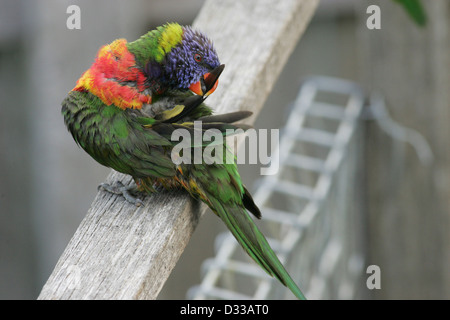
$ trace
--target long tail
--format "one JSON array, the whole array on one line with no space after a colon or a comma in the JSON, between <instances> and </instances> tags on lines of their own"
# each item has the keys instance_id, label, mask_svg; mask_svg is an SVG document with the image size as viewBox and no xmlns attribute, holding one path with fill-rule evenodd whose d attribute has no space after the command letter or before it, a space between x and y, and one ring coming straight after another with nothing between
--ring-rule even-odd
<instances>
[{"instance_id":1,"label":"long tail","mask_svg":"<svg viewBox=\"0 0 450 320\"><path fill-rule=\"evenodd\" d=\"M270 275L276 278L293 292L296 297L302 300L306 300L306 298L293 280L283 266L265 238L245 209L239 206L225 207L216 199L209 198L210 206L213 211L222 219L239 243L250 256Z\"/></svg>"}]
</instances>

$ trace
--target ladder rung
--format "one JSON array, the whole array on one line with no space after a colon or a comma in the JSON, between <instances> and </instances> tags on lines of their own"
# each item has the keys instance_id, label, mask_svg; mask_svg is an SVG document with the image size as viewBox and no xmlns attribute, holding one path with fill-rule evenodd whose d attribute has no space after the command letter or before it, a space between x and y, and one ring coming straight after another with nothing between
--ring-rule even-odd
<instances>
[{"instance_id":1,"label":"ladder rung","mask_svg":"<svg viewBox=\"0 0 450 320\"><path fill-rule=\"evenodd\" d=\"M297 214L292 213L284 210L276 209L268 207L261 207L261 212L264 220L267 221L277 222L283 224L293 225L297 223L296 222Z\"/></svg>"},{"instance_id":2,"label":"ladder rung","mask_svg":"<svg viewBox=\"0 0 450 320\"><path fill-rule=\"evenodd\" d=\"M298 154L290 153L285 159L284 165L285 164L296 168L303 169L318 172L323 172L325 169L325 161L321 159L312 157L310 157Z\"/></svg>"},{"instance_id":3,"label":"ladder rung","mask_svg":"<svg viewBox=\"0 0 450 320\"><path fill-rule=\"evenodd\" d=\"M303 141L313 143L330 147L334 145L335 135L331 133L321 130L309 128L301 128L301 129L295 136L291 137L299 141Z\"/></svg>"},{"instance_id":4,"label":"ladder rung","mask_svg":"<svg viewBox=\"0 0 450 320\"><path fill-rule=\"evenodd\" d=\"M197 291L194 296L200 296L211 297L211 298L227 300L250 300L255 298L235 291L217 287L203 288L202 286L197 289Z\"/></svg>"},{"instance_id":5,"label":"ladder rung","mask_svg":"<svg viewBox=\"0 0 450 320\"><path fill-rule=\"evenodd\" d=\"M314 102L312 106L308 109L308 115L314 115L312 116L322 117L330 119L340 120L344 118L345 118L345 109L344 107L326 103L322 102Z\"/></svg>"},{"instance_id":6,"label":"ladder rung","mask_svg":"<svg viewBox=\"0 0 450 320\"><path fill-rule=\"evenodd\" d=\"M295 197L298 197L307 199L311 199L313 196L313 190L311 187L304 185L288 181L282 180L278 180L271 186L273 191L274 190L283 193L291 195Z\"/></svg>"}]
</instances>

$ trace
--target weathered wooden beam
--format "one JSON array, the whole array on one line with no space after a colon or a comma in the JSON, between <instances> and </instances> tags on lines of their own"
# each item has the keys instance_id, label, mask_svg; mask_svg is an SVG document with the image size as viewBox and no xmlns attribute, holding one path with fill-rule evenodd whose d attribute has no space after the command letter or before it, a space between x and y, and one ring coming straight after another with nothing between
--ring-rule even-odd
<instances>
[{"instance_id":1,"label":"weathered wooden beam","mask_svg":"<svg viewBox=\"0 0 450 320\"><path fill-rule=\"evenodd\" d=\"M144 206L134 207L120 197L103 192L98 193L90 209L63 253L50 277L41 292L39 299L155 299L184 249L206 207L191 199L184 191L154 193L144 198ZM194 24L196 28L205 31L213 40L222 62L227 65L220 79L220 86L207 102L219 112L238 110L252 110L256 115L261 108L280 72L313 14L319 0L285 0L274 2L270 0L237 1L229 0L219 2L210 0L205 3ZM131 178L112 171L106 182L121 180L124 184L131 183Z\"/></svg>"}]
</instances>

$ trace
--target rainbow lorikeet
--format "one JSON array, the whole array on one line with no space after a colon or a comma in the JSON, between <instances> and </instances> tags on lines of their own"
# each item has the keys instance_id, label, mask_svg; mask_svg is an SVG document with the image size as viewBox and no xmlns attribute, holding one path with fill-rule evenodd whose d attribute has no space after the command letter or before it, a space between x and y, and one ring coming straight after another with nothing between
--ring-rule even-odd
<instances>
[{"instance_id":1,"label":"rainbow lorikeet","mask_svg":"<svg viewBox=\"0 0 450 320\"><path fill-rule=\"evenodd\" d=\"M303 294L291 278L247 212L253 213L255 217L261 218L261 214L248 191L242 183L235 163L185 163L175 164L170 154L177 142L171 141L171 135L177 129L186 129L189 133L196 130L193 121L202 121L202 130L215 129L225 136L226 129L240 127L231 123L246 117L252 113L242 111L221 115L212 115L212 110L202 102L216 89L219 76L225 66L220 63L211 41L203 34L190 28L171 23L151 31L136 41L129 43L121 38L101 48L94 63L81 77L74 88L62 102L62 112L65 123L76 142L99 163L133 177L139 191L154 192L157 185L167 188L184 188L194 197L203 201L221 218L244 249L265 271L282 282L299 298L304 299ZM138 205L143 203L134 198L122 184L117 186L101 185L106 190L123 194L127 200ZM229 155L227 146L223 143L223 160ZM192 145L192 150L205 147L202 141L199 145Z\"/></svg>"}]
</instances>

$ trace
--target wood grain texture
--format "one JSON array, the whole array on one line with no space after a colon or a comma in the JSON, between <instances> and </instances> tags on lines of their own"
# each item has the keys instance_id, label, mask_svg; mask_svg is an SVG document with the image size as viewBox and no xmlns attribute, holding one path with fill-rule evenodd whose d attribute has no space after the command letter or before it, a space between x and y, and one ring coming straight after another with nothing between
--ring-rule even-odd
<instances>
[{"instance_id":1,"label":"wood grain texture","mask_svg":"<svg viewBox=\"0 0 450 320\"><path fill-rule=\"evenodd\" d=\"M97 195L90 209L60 258L54 270L37 299L155 299L188 242L206 206L193 200L184 192L163 192L147 196L144 200L144 206L136 207L128 203L121 197L101 191ZM284 0L275 2L268 0L256 0L241 2L229 0L219 2L210 0L205 3L193 26L208 34L214 42L222 63L227 65L220 79L220 86L206 102L219 113L239 110L250 110L257 114L271 90L279 74L313 14L319 0ZM107 182L121 181L125 184L131 184L131 178L112 171L107 178ZM253 122L254 116L247 122Z\"/></svg>"}]
</instances>

